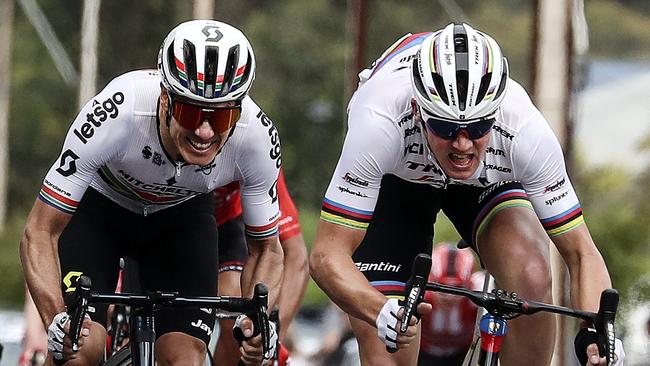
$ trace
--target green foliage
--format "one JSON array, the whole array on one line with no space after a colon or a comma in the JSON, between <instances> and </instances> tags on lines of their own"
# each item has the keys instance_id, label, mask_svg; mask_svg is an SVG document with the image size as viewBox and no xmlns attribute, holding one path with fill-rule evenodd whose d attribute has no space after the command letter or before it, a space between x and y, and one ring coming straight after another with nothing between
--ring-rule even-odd
<instances>
[{"instance_id":1,"label":"green foliage","mask_svg":"<svg viewBox=\"0 0 650 366\"><path fill-rule=\"evenodd\" d=\"M631 3L638 3L637 8L644 4L646 12L639 12L625 6L623 1L590 0L585 2L585 8L589 25L590 47L590 53L595 56L604 57L650 59L650 37L648 37L648 29L650 29L650 14L649 10L650 6L647 1L627 1Z\"/></svg>"},{"instance_id":2,"label":"green foliage","mask_svg":"<svg viewBox=\"0 0 650 366\"><path fill-rule=\"evenodd\" d=\"M650 200L643 196L646 189L637 189L637 187L648 187L647 176L632 177L627 173L613 167L607 167L579 172L575 180L576 190L579 192L588 227L604 258L612 278L613 286L620 290L622 302L628 302L631 298L650 300L650 288L640 289L635 285L641 275L647 273L650 266L650 214Z\"/></svg>"},{"instance_id":3,"label":"green foliage","mask_svg":"<svg viewBox=\"0 0 650 366\"><path fill-rule=\"evenodd\" d=\"M19 258L19 244L25 219L25 215L14 215L7 222L5 231L0 234L0 278L2 278L2 286L0 286L0 308L8 308L6 307L19 308L22 304L24 289L24 283Z\"/></svg>"}]
</instances>

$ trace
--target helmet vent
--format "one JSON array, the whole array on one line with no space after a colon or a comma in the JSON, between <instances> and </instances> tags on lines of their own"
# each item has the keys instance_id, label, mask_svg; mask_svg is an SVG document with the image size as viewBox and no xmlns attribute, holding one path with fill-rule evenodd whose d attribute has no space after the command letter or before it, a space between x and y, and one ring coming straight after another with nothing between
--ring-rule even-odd
<instances>
[{"instance_id":1,"label":"helmet vent","mask_svg":"<svg viewBox=\"0 0 650 366\"><path fill-rule=\"evenodd\" d=\"M466 28L462 25L454 25L454 49L456 53L468 53L467 37Z\"/></svg>"},{"instance_id":2,"label":"helmet vent","mask_svg":"<svg viewBox=\"0 0 650 366\"><path fill-rule=\"evenodd\" d=\"M432 73L432 78L437 92L440 97L445 104L449 105L449 101L445 88L443 79L441 75L436 73Z\"/></svg>"},{"instance_id":3,"label":"helmet vent","mask_svg":"<svg viewBox=\"0 0 650 366\"><path fill-rule=\"evenodd\" d=\"M236 45L229 50L223 82L221 92L222 95L229 93L234 81L238 63L239 57L239 45Z\"/></svg>"},{"instance_id":4,"label":"helmet vent","mask_svg":"<svg viewBox=\"0 0 650 366\"><path fill-rule=\"evenodd\" d=\"M499 98L499 97L503 92L505 88L506 85L509 72L507 60L504 56L502 66L503 64L503 71L501 77L501 78L497 92L495 96L495 99Z\"/></svg>"},{"instance_id":5,"label":"helmet vent","mask_svg":"<svg viewBox=\"0 0 650 366\"><path fill-rule=\"evenodd\" d=\"M457 70L456 73L456 79L458 95L458 101L460 111L465 111L466 107L467 96L468 82L469 74L467 70Z\"/></svg>"},{"instance_id":6,"label":"helmet vent","mask_svg":"<svg viewBox=\"0 0 650 366\"><path fill-rule=\"evenodd\" d=\"M167 56L168 68L170 72L172 77L178 81L180 80L178 70L175 63L174 46L174 42L173 40L167 49Z\"/></svg>"},{"instance_id":7,"label":"helmet vent","mask_svg":"<svg viewBox=\"0 0 650 366\"><path fill-rule=\"evenodd\" d=\"M204 95L207 98L212 98L215 96L216 90L217 69L218 63L218 47L212 46L206 46L205 61L204 89L205 90Z\"/></svg>"},{"instance_id":8,"label":"helmet vent","mask_svg":"<svg viewBox=\"0 0 650 366\"><path fill-rule=\"evenodd\" d=\"M197 86L198 82L197 77L196 52L194 44L186 39L183 42L183 53L185 68L186 78L187 76L188 87L192 93L197 94Z\"/></svg>"},{"instance_id":9,"label":"helmet vent","mask_svg":"<svg viewBox=\"0 0 650 366\"><path fill-rule=\"evenodd\" d=\"M426 90L424 86L418 70L418 56L413 59L412 69L414 84L421 96L425 97L429 102L431 100L430 99Z\"/></svg>"},{"instance_id":10,"label":"helmet vent","mask_svg":"<svg viewBox=\"0 0 650 366\"><path fill-rule=\"evenodd\" d=\"M481 82L479 88L476 99L475 104L476 105L480 103L480 101L482 101L486 94L492 77L492 73L487 73L481 78Z\"/></svg>"},{"instance_id":11,"label":"helmet vent","mask_svg":"<svg viewBox=\"0 0 650 366\"><path fill-rule=\"evenodd\" d=\"M244 74L243 74L240 82L239 85L243 85L248 81L251 76L251 72L253 68L253 57L249 50L248 55L247 62L245 66Z\"/></svg>"}]
</instances>

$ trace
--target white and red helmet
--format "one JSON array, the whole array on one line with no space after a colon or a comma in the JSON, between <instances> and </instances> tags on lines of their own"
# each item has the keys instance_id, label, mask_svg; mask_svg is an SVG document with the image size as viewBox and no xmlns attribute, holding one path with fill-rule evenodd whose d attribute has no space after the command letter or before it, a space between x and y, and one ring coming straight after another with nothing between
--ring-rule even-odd
<instances>
[{"instance_id":1,"label":"white and red helmet","mask_svg":"<svg viewBox=\"0 0 650 366\"><path fill-rule=\"evenodd\" d=\"M458 249L455 245L448 243L442 243L435 246L433 251L431 272L429 278L431 281L442 284L451 286L471 288L471 280L475 265L475 259L470 249Z\"/></svg>"},{"instance_id":2,"label":"white and red helmet","mask_svg":"<svg viewBox=\"0 0 650 366\"><path fill-rule=\"evenodd\" d=\"M462 123L468 123L493 115L502 103L508 81L508 64L496 41L488 35L478 31L466 24L456 24L452 23L424 39L412 63L411 78L417 104L430 114L444 120Z\"/></svg>"},{"instance_id":3,"label":"white and red helmet","mask_svg":"<svg viewBox=\"0 0 650 366\"><path fill-rule=\"evenodd\" d=\"M248 40L240 30L228 24L214 20L193 20L179 24L167 35L160 49L158 57L158 68L164 86L172 93L198 103L218 103L241 100L248 92L254 79L255 71L255 60L253 50Z\"/></svg>"}]
</instances>

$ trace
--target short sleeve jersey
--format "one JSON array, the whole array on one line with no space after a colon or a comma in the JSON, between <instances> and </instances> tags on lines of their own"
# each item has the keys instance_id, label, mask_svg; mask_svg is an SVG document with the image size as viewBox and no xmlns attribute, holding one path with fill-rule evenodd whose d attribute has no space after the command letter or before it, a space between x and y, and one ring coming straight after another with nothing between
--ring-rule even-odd
<instances>
[{"instance_id":1,"label":"short sleeve jersey","mask_svg":"<svg viewBox=\"0 0 650 366\"><path fill-rule=\"evenodd\" d=\"M327 221L359 229L365 229L371 219L379 193L382 175L392 174L411 182L426 184L443 189L450 184L457 184L484 187L503 181L520 181L539 218L550 235L558 235L582 223L582 213L578 199L567 175L562 152L558 141L545 119L532 103L524 89L514 81L510 80L504 101L496 116L496 121L492 129L482 165L469 180L457 181L446 176L430 151L420 124L414 120L411 102L414 98L410 77L412 60L422 41L431 33L422 33L403 37L387 50L372 66L360 73L360 84L348 105L348 130L339 161L326 193L320 217Z\"/></svg>"},{"instance_id":2,"label":"short sleeve jersey","mask_svg":"<svg viewBox=\"0 0 650 366\"><path fill-rule=\"evenodd\" d=\"M158 114L158 101L160 93L160 78L156 70L141 70L123 74L112 81L96 96L84 106L70 127L60 155L46 175L39 197L44 202L66 213L73 214L86 190L90 186L122 207L139 214L146 215L180 203L233 181L239 181L247 235L260 238L277 234L279 215L276 188L278 172L281 164L279 135L271 121L249 96L243 100L241 117L225 145L210 164L201 166L174 161L164 149L160 136Z\"/></svg>"},{"instance_id":3,"label":"short sleeve jersey","mask_svg":"<svg viewBox=\"0 0 650 366\"><path fill-rule=\"evenodd\" d=\"M299 222L298 211L288 191L283 170L281 168L277 183L277 190L280 213L279 226L279 237L281 241L289 239L301 233L301 227ZM214 194L216 201L216 205L215 214L218 227L242 214L241 200L239 186L239 182L233 182L225 186L215 189Z\"/></svg>"}]
</instances>

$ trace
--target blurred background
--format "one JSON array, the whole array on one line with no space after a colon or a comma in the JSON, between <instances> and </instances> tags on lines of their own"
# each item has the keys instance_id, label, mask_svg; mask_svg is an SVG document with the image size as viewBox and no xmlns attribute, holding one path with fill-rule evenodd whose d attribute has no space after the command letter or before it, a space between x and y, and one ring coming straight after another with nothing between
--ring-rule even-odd
<instances>
[{"instance_id":1,"label":"blurred background","mask_svg":"<svg viewBox=\"0 0 650 366\"><path fill-rule=\"evenodd\" d=\"M571 176L583 206L588 225L607 262L613 282L622 295L619 324L631 365L649 365L646 322L650 316L650 132L650 2L646 0L427 0L294 0L272 1L253 0L187 1L159 0L0 0L0 309L0 343L19 344L22 332L21 314L24 288L17 247L26 217L48 168L58 155L68 127L78 111L79 100L86 101L114 77L132 69L155 68L158 49L165 35L178 23L195 17L220 19L241 28L250 39L257 57L257 74L251 95L278 127L282 138L283 163L289 189L298 207L305 237L310 245L319 214L321 200L338 157L345 132L345 106L356 85L356 74L403 34L438 29L453 21L466 22L496 38L510 62L512 77L524 85L558 134L566 152ZM311 282L296 327L309 334L318 334L317 316L327 304L327 297ZM456 240L456 233L444 218L436 225L436 240ZM304 348L318 348L318 337L314 336ZM564 302L561 289L555 299ZM1 365L12 365L6 356Z\"/></svg>"}]
</instances>

